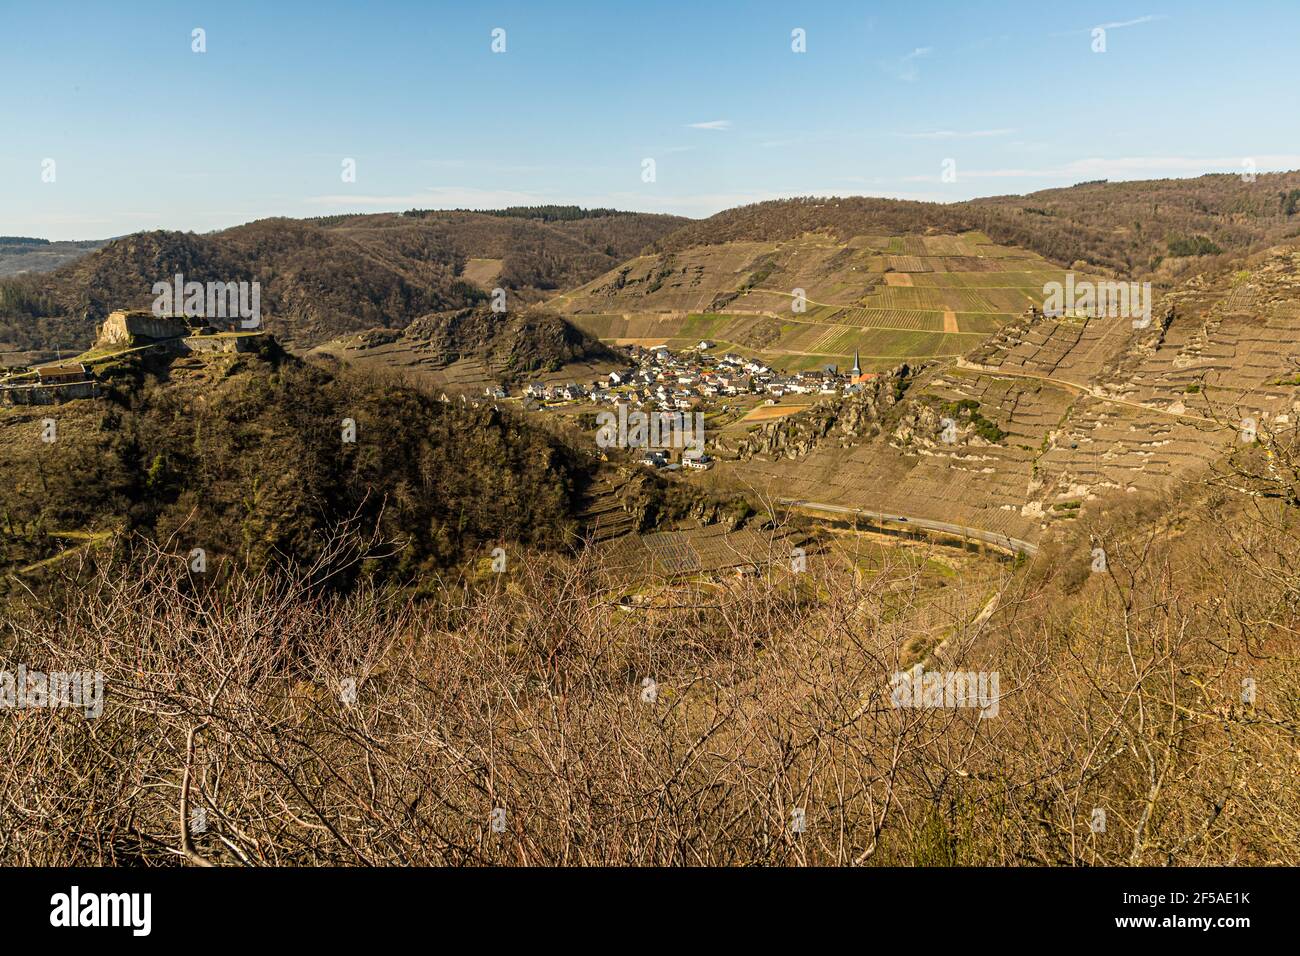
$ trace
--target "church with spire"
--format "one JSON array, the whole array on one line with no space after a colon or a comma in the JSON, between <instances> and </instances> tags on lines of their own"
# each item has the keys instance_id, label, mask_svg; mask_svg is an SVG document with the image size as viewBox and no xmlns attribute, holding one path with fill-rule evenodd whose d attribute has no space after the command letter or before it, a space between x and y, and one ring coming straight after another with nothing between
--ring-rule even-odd
<instances>
[{"instance_id":1,"label":"church with spire","mask_svg":"<svg viewBox=\"0 0 1300 956\"><path fill-rule=\"evenodd\" d=\"M855 352L853 368L849 371L849 380L850 384L863 384L875 378L876 373L864 373L861 368L860 361L860 354Z\"/></svg>"}]
</instances>

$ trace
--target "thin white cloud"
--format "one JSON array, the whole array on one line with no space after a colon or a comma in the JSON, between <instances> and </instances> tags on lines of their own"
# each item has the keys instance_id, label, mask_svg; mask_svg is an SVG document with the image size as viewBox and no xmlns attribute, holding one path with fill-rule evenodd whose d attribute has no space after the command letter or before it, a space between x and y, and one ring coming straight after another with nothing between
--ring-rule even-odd
<instances>
[{"instance_id":1,"label":"thin white cloud","mask_svg":"<svg viewBox=\"0 0 1300 956\"><path fill-rule=\"evenodd\" d=\"M732 127L732 121L723 119L686 124L688 128L706 130L715 130L719 131L730 130Z\"/></svg>"},{"instance_id":2,"label":"thin white cloud","mask_svg":"<svg viewBox=\"0 0 1300 956\"><path fill-rule=\"evenodd\" d=\"M957 179L1058 179L1073 182L1101 179L1121 180L1204 175L1212 173L1241 173L1248 158L1253 164L1253 169L1261 173L1300 170L1300 154L1276 154L1247 156L1243 155L1235 157L1151 157L1089 158L1073 161L1057 167L1032 168L964 169L958 164ZM937 173L903 177L902 182L940 182L942 177Z\"/></svg>"},{"instance_id":3,"label":"thin white cloud","mask_svg":"<svg viewBox=\"0 0 1300 956\"><path fill-rule=\"evenodd\" d=\"M532 164L500 163L480 160L468 161L461 158L451 160L418 160L421 165L437 169L457 169L472 168L478 172L490 171L496 173L515 174L558 173L572 173L576 171L603 172L609 171L609 167L591 166L576 166L568 164Z\"/></svg>"},{"instance_id":4,"label":"thin white cloud","mask_svg":"<svg viewBox=\"0 0 1300 956\"><path fill-rule=\"evenodd\" d=\"M37 217L9 219L7 224L22 226L36 225L44 228L50 226L100 226L109 224L114 220L104 217L90 217L71 215L52 215L47 214ZM120 218L145 219L154 214L126 213ZM65 238L53 241L67 241Z\"/></svg>"},{"instance_id":5,"label":"thin white cloud","mask_svg":"<svg viewBox=\"0 0 1300 956\"><path fill-rule=\"evenodd\" d=\"M919 74L918 60L928 57L933 53L933 47L918 47L911 52L893 60L888 60L879 64L881 69L902 81L913 82L918 78Z\"/></svg>"},{"instance_id":6,"label":"thin white cloud","mask_svg":"<svg viewBox=\"0 0 1300 956\"><path fill-rule=\"evenodd\" d=\"M1040 170L1016 169L981 170L967 170L958 166L957 171L957 180L966 179L991 178L1026 178L1063 175L1059 171L1055 172ZM941 174L934 174L915 175L903 177L900 181L911 183L927 183L942 182Z\"/></svg>"},{"instance_id":7,"label":"thin white cloud","mask_svg":"<svg viewBox=\"0 0 1300 956\"><path fill-rule=\"evenodd\" d=\"M1300 154L1281 154L1251 155L1244 153L1237 156L1207 158L1185 157L1127 157L1111 159L1092 158L1075 161L1066 165L1065 172L1070 175L1078 174L1094 178L1122 178L1128 174L1139 173L1145 178L1160 172L1178 172L1200 174L1219 172L1241 172L1246 159L1250 159L1259 172L1289 171L1300 167Z\"/></svg>"},{"instance_id":8,"label":"thin white cloud","mask_svg":"<svg viewBox=\"0 0 1300 956\"><path fill-rule=\"evenodd\" d=\"M758 142L759 148L782 148L796 146L810 146L816 144L825 144L844 145L853 140L861 139L863 135L860 131L841 129L831 130L777 131L776 137Z\"/></svg>"},{"instance_id":9,"label":"thin white cloud","mask_svg":"<svg viewBox=\"0 0 1300 956\"><path fill-rule=\"evenodd\" d=\"M1114 21L1098 25L1104 29L1118 29L1150 22L1162 19L1166 19L1164 15L1147 15L1140 17L1124 21Z\"/></svg>"},{"instance_id":10,"label":"thin white cloud","mask_svg":"<svg viewBox=\"0 0 1300 956\"><path fill-rule=\"evenodd\" d=\"M1161 14L1157 15L1147 15L1127 20L1107 22L1090 27L1054 33L1050 36L1057 37L1070 36L1082 34L1088 34L1097 29L1108 30L1115 30L1168 19L1168 15Z\"/></svg>"},{"instance_id":11,"label":"thin white cloud","mask_svg":"<svg viewBox=\"0 0 1300 956\"><path fill-rule=\"evenodd\" d=\"M1016 132L1013 128L994 129L966 131L940 130L917 132L899 132L894 135L906 138L938 140L980 138L1004 136Z\"/></svg>"},{"instance_id":12,"label":"thin white cloud","mask_svg":"<svg viewBox=\"0 0 1300 956\"><path fill-rule=\"evenodd\" d=\"M428 208L497 208L519 205L539 205L553 202L552 198L541 194L529 192L450 186L446 187L432 187L421 192L404 194L333 194L308 197L303 201L309 205L339 207L375 207L383 209Z\"/></svg>"}]
</instances>

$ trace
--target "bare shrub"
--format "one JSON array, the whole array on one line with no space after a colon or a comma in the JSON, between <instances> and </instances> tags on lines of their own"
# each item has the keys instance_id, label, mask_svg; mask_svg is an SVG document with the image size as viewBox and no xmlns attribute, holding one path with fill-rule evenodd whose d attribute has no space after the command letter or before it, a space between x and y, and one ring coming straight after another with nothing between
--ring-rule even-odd
<instances>
[{"instance_id":1,"label":"bare shrub","mask_svg":"<svg viewBox=\"0 0 1300 956\"><path fill-rule=\"evenodd\" d=\"M3 665L103 671L107 697L101 718L55 710L8 712L0 772L0 861L11 864L160 865L537 865L1162 864L1294 862L1297 856L1295 610L1297 545L1286 528L1234 505L1211 501L1169 508L1141 533L1099 521L1055 553L1104 540L1110 563L1082 583L1040 564L1003 578L984 613L950 627L923 663L926 671L999 672L997 716L967 707L896 707L890 691L927 608L901 565L869 578L818 560L796 575L775 560L762 574L723 583L666 583L651 606L629 609L619 600L627 583L595 557L520 556L486 582L422 587L420 601L360 584L341 596L321 590L321 566L253 577L233 571L216 586L195 588L180 559L155 551L100 570L50 608L33 601L3 624ZM322 552L348 562L365 551L341 540ZM1260 689L1254 704L1242 702L1246 677Z\"/></svg>"}]
</instances>

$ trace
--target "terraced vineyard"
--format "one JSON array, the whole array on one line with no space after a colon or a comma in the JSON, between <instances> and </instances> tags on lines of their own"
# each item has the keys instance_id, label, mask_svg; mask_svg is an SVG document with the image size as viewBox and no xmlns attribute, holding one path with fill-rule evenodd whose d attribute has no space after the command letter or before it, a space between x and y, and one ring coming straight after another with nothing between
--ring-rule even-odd
<instances>
[{"instance_id":1,"label":"terraced vineyard","mask_svg":"<svg viewBox=\"0 0 1300 956\"><path fill-rule=\"evenodd\" d=\"M1201 277L1166 295L1155 311L1165 319L1138 330L1126 319L1037 318L1010 323L959 363L929 369L908 393L914 409L971 403L1005 435L997 442L973 440L946 445L939 440L938 417L919 418L877 440L843 447L825 446L804 457L761 457L722 464L747 486L788 498L950 522L1031 541L1102 494L1161 493L1179 479L1198 472L1240 443L1239 425L1249 418L1262 429L1289 425L1300 408L1300 309L1295 303L1300 291L1300 248L1273 249L1239 274Z\"/></svg>"},{"instance_id":2,"label":"terraced vineyard","mask_svg":"<svg viewBox=\"0 0 1300 956\"><path fill-rule=\"evenodd\" d=\"M681 527L670 531L602 537L601 558L606 567L631 571L646 578L663 580L699 574L713 574L735 568L764 568L770 565L788 566L793 548L808 545L807 536L790 528L780 528L764 532L747 528L729 531L721 525L697 525L687 522Z\"/></svg>"},{"instance_id":3,"label":"terraced vineyard","mask_svg":"<svg viewBox=\"0 0 1300 956\"><path fill-rule=\"evenodd\" d=\"M858 236L843 244L818 235L774 243L731 242L639 257L585 285L552 299L550 305L590 334L614 344L666 345L681 350L706 339L726 350L760 358L771 367L791 371L850 365L858 353L865 369L884 370L903 362L960 355L978 346L1011 319L1041 301L1044 283L1063 280L1063 271L1035 254L993 244L979 232L958 236ZM802 290L804 309L795 312L798 290Z\"/></svg>"}]
</instances>

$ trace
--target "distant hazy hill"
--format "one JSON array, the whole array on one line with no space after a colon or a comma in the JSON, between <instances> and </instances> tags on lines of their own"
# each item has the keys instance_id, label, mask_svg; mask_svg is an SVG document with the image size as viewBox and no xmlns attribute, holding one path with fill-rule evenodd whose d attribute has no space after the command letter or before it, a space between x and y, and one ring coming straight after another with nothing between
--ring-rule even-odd
<instances>
[{"instance_id":1,"label":"distant hazy hill","mask_svg":"<svg viewBox=\"0 0 1300 956\"><path fill-rule=\"evenodd\" d=\"M1300 173L1260 174L1252 183L1233 175L1126 183L1089 183L1017 197L1003 196L953 204L919 203L860 197L779 200L727 210L706 220L551 206L474 212L432 211L336 216L310 220L268 219L207 235L161 232L128 235L51 272L0 279L0 341L23 349L86 345L96 323L113 308L150 305L152 285L181 271L191 281L260 281L266 326L292 347L309 347L343 335L377 327L400 329L419 316L475 306L497 286L509 291L513 307L581 286L647 248L663 253L732 242L773 242L814 234L845 242L855 236L932 236L981 231L997 244L1019 247L1061 264L1134 277L1157 273L1172 279L1206 266L1212 257L1241 255L1300 235Z\"/></svg>"},{"instance_id":2,"label":"distant hazy hill","mask_svg":"<svg viewBox=\"0 0 1300 956\"><path fill-rule=\"evenodd\" d=\"M621 260L633 256L655 240L692 220L677 216L628 212L611 209L586 209L576 206L552 206L512 207L496 210L480 210L478 214L506 218L531 220L552 225L556 231L578 239L585 244ZM412 210L407 215L422 214Z\"/></svg>"},{"instance_id":3,"label":"distant hazy hill","mask_svg":"<svg viewBox=\"0 0 1300 956\"><path fill-rule=\"evenodd\" d=\"M1300 234L1300 173L1260 174L1250 183L1235 175L1210 175L1197 178L1114 183L1096 182L1018 196L993 197L955 204L924 203L861 197L818 197L773 201L731 209L683 227L655 244L655 251L672 252L701 245L741 241L778 241L816 232L843 240L862 235L917 235L981 230L997 243L1019 246L1065 265L1079 261L1119 273L1140 274L1154 270L1166 260L1194 253L1244 253Z\"/></svg>"},{"instance_id":4,"label":"distant hazy hill","mask_svg":"<svg viewBox=\"0 0 1300 956\"><path fill-rule=\"evenodd\" d=\"M49 272L61 266L103 246L109 240L60 241L55 242L45 239L28 237L0 236L0 277L20 274Z\"/></svg>"},{"instance_id":5,"label":"distant hazy hill","mask_svg":"<svg viewBox=\"0 0 1300 956\"><path fill-rule=\"evenodd\" d=\"M486 299L494 285L507 289L517 303L534 301L549 291L585 282L686 221L677 217L633 214L578 216L552 221L520 215L413 211L409 213L330 217L313 220L267 219L206 235L160 231L127 236L46 275L24 275L0 282L0 339L25 348L87 345L95 324L114 308L150 306L153 284L182 272L188 281L258 281L266 327L292 346L306 347L349 332L378 327L401 328L419 315L468 307Z\"/></svg>"},{"instance_id":6,"label":"distant hazy hill","mask_svg":"<svg viewBox=\"0 0 1300 956\"><path fill-rule=\"evenodd\" d=\"M1245 182L1240 175L1220 174L1192 178L1128 182L1094 182L1018 196L991 197L963 204L977 219L977 225L996 241L1023 246L1066 265L1078 259L1119 273L1140 274L1190 254L1222 252L1235 255L1257 250L1300 235L1300 171L1258 175L1253 182ZM1205 262L1187 263L1188 268L1203 269ZM1185 271L1176 262L1174 272Z\"/></svg>"}]
</instances>

